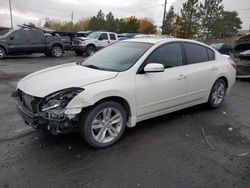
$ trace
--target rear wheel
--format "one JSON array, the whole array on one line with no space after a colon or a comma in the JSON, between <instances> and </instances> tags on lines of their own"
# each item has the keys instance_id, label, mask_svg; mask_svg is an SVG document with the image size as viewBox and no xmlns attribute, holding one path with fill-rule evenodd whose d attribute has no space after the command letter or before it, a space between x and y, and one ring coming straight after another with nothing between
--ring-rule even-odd
<instances>
[{"instance_id":1,"label":"rear wheel","mask_svg":"<svg viewBox=\"0 0 250 188\"><path fill-rule=\"evenodd\" d=\"M85 51L75 51L75 54L78 56L82 56L84 52Z\"/></svg>"},{"instance_id":2,"label":"rear wheel","mask_svg":"<svg viewBox=\"0 0 250 188\"><path fill-rule=\"evenodd\" d=\"M6 53L5 48L4 50L1 46L0 48L0 59L4 59L6 55Z\"/></svg>"},{"instance_id":3,"label":"rear wheel","mask_svg":"<svg viewBox=\"0 0 250 188\"><path fill-rule=\"evenodd\" d=\"M62 56L64 52L62 47L58 46L54 46L56 47L52 47L51 53L53 57L54 57L58 58Z\"/></svg>"},{"instance_id":4,"label":"rear wheel","mask_svg":"<svg viewBox=\"0 0 250 188\"><path fill-rule=\"evenodd\" d=\"M92 46L87 46L86 51L87 55L90 56L95 55L93 54L97 51L96 50L95 46L90 45Z\"/></svg>"},{"instance_id":5,"label":"rear wheel","mask_svg":"<svg viewBox=\"0 0 250 188\"><path fill-rule=\"evenodd\" d=\"M119 140L123 134L126 126L126 114L124 109L119 103L111 101L107 101L99 104L89 109L83 116L80 123L80 132L83 137L87 143L91 146L95 148L104 148L109 146L113 144Z\"/></svg>"},{"instance_id":6,"label":"rear wheel","mask_svg":"<svg viewBox=\"0 0 250 188\"><path fill-rule=\"evenodd\" d=\"M216 108L222 105L223 102L226 94L227 86L226 88L226 83L224 79L218 79L214 84L211 90L209 98L208 105L213 108Z\"/></svg>"}]
</instances>

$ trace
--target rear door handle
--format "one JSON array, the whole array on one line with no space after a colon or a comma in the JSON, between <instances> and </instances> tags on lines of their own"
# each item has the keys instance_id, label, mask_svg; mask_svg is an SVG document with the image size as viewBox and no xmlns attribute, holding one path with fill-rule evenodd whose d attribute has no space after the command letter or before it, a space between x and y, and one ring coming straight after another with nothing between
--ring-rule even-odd
<instances>
[{"instance_id":1,"label":"rear door handle","mask_svg":"<svg viewBox=\"0 0 250 188\"><path fill-rule=\"evenodd\" d=\"M211 68L211 71L215 71L219 69L218 68L214 66Z\"/></svg>"},{"instance_id":2,"label":"rear door handle","mask_svg":"<svg viewBox=\"0 0 250 188\"><path fill-rule=\"evenodd\" d=\"M179 75L177 79L180 80L186 79L188 77L185 75L181 75L183 74Z\"/></svg>"}]
</instances>

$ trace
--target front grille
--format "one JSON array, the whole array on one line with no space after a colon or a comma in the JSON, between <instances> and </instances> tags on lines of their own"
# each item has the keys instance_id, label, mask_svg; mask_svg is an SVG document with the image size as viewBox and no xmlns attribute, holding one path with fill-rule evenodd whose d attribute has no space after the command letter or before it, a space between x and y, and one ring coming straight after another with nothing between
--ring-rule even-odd
<instances>
[{"instance_id":1,"label":"front grille","mask_svg":"<svg viewBox=\"0 0 250 188\"><path fill-rule=\"evenodd\" d=\"M39 110L40 112L40 109L41 105L44 100L43 98L36 97L29 95L25 93L20 90L17 91L17 92L19 96L20 100L27 109L28 110L31 112L33 112L35 115Z\"/></svg>"}]
</instances>

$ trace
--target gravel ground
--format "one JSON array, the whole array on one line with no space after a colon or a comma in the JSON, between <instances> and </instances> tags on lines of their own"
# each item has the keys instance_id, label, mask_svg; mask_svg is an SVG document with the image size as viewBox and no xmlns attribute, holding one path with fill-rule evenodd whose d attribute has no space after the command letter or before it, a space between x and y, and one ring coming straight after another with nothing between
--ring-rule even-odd
<instances>
[{"instance_id":1,"label":"gravel ground","mask_svg":"<svg viewBox=\"0 0 250 188\"><path fill-rule=\"evenodd\" d=\"M109 148L100 150L96 150L88 147L77 133L60 136L42 136L24 124L16 111L14 101L10 93L14 91L18 80L29 73L52 66L83 59L83 57L78 57L71 53L67 53L61 58L55 59L39 55L15 57L0 61L0 172L0 187L81 187L92 188L98 187L107 188L148 187L152 188L181 187L238 187L250 187L250 80L238 80L231 91L222 107L214 110L208 109L204 104L139 123L135 128L127 129L121 141ZM205 135L214 151L207 145L202 132L203 127Z\"/></svg>"}]
</instances>

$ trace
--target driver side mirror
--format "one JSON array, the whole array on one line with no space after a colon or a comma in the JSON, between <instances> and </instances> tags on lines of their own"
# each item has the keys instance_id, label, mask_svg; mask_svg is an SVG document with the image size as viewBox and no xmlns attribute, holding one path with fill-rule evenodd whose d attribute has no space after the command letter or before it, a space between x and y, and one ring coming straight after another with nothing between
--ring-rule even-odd
<instances>
[{"instance_id":1,"label":"driver side mirror","mask_svg":"<svg viewBox=\"0 0 250 188\"><path fill-rule=\"evenodd\" d=\"M158 63L151 63L147 64L144 68L144 72L146 73L157 72L164 72L165 70L164 66L162 64Z\"/></svg>"},{"instance_id":2,"label":"driver side mirror","mask_svg":"<svg viewBox=\"0 0 250 188\"><path fill-rule=\"evenodd\" d=\"M15 36L10 36L11 41L12 40L15 39Z\"/></svg>"}]
</instances>

